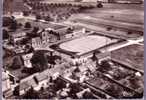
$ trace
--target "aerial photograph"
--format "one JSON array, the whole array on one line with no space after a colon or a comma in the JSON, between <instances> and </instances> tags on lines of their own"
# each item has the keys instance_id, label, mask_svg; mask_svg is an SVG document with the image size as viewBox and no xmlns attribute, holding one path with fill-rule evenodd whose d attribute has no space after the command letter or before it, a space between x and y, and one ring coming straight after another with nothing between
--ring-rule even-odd
<instances>
[{"instance_id":1,"label":"aerial photograph","mask_svg":"<svg viewBox=\"0 0 146 100\"><path fill-rule=\"evenodd\" d=\"M2 97L4 100L13 99L49 99L53 100L68 99L68 100L75 99L137 99L144 99L144 22L144 0L2 0L3 5L2 26L2 55L3 59L2 70Z\"/></svg>"}]
</instances>

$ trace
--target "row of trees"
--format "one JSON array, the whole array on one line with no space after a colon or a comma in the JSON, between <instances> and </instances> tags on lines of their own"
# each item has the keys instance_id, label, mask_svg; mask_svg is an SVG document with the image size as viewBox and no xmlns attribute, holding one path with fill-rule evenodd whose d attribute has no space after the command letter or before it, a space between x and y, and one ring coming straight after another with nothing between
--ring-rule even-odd
<instances>
[{"instance_id":1,"label":"row of trees","mask_svg":"<svg viewBox=\"0 0 146 100\"><path fill-rule=\"evenodd\" d=\"M4 27L8 27L10 29L15 30L20 26L22 26L22 24L17 22L14 16L10 17L3 17L3 25ZM24 28L31 28L31 26L30 22L26 22L24 26Z\"/></svg>"},{"instance_id":2,"label":"row of trees","mask_svg":"<svg viewBox=\"0 0 146 100\"><path fill-rule=\"evenodd\" d=\"M9 25L9 29L14 31L19 27L17 26L21 26L23 25L19 23L18 25L17 22L13 22ZM2 34L3 38L4 39L8 39L10 37L9 32L7 29L3 29L3 36ZM25 29L30 29L32 27L30 23L31 22L26 22L24 26Z\"/></svg>"},{"instance_id":3,"label":"row of trees","mask_svg":"<svg viewBox=\"0 0 146 100\"><path fill-rule=\"evenodd\" d=\"M43 3L35 2L31 2L27 4L34 8L35 7L40 7L38 8L43 7L81 7L85 5L79 4L77 5L73 4L69 3L71 4L65 3L49 3L51 4ZM77 0L79 1L81 0Z\"/></svg>"},{"instance_id":4,"label":"row of trees","mask_svg":"<svg viewBox=\"0 0 146 100\"><path fill-rule=\"evenodd\" d=\"M54 3L54 5L48 4L38 3L39 2L35 3L31 3L27 4L30 5L33 9L34 13L35 12L41 11L49 14L47 15L43 16L45 15L35 14L36 15L36 19L39 20L39 19L43 19L47 21L51 21L56 20L55 18L57 15L57 20L63 20L65 18L66 20L69 16L70 17L71 14L79 12L79 7L72 7L67 5L59 4L55 5ZM50 16L51 15L53 16Z\"/></svg>"},{"instance_id":5,"label":"row of trees","mask_svg":"<svg viewBox=\"0 0 146 100\"><path fill-rule=\"evenodd\" d=\"M32 8L37 9L47 9L49 7L54 7L52 8L59 7L80 7L78 8L82 7L87 8L91 8L95 7L93 3L93 5L91 4L87 5L83 5L85 4L81 2L83 0L74 0L75 2L79 2L79 4L75 5L77 4L68 3L70 4L66 3L53 3L49 4L45 3L35 2L32 2L34 1L26 3L32 7ZM97 0L97 4L96 2L98 8L102 8L103 7L102 3Z\"/></svg>"}]
</instances>

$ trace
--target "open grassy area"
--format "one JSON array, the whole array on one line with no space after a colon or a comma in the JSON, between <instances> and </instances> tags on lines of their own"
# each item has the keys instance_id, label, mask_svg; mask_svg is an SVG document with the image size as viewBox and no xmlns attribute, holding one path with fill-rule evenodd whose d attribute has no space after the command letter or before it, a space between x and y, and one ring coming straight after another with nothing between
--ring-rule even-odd
<instances>
[{"instance_id":1,"label":"open grassy area","mask_svg":"<svg viewBox=\"0 0 146 100\"><path fill-rule=\"evenodd\" d=\"M78 54L83 54L96 49L102 47L106 45L117 41L118 40L114 39L112 40L106 37L99 36L93 35L89 36L88 36L80 38L70 41L60 44L60 47L61 49L73 52L78 52Z\"/></svg>"},{"instance_id":2,"label":"open grassy area","mask_svg":"<svg viewBox=\"0 0 146 100\"><path fill-rule=\"evenodd\" d=\"M82 23L90 26L91 25L98 27L98 26L100 27L101 26L105 28L108 26L110 26L114 28L117 28L117 30L122 30L123 32L129 30L131 30L133 33L138 34L134 31L139 31L143 32L144 25L143 27L144 21L144 6L141 4L102 4L105 6L102 8L96 8L84 10L80 14L76 14L69 19L74 21ZM79 19L84 20L84 23L83 21L79 21ZM127 37L128 36L132 34L127 35L126 33ZM97 20L92 20L92 19L96 19ZM123 35L125 35L124 33Z\"/></svg>"},{"instance_id":3,"label":"open grassy area","mask_svg":"<svg viewBox=\"0 0 146 100\"><path fill-rule=\"evenodd\" d=\"M123 22L136 23L143 24L144 22L144 6L141 4L103 4L103 8L97 8L85 10L82 11L83 14L91 16L96 18L100 18L112 20L122 21ZM111 16L115 16L113 17L111 19Z\"/></svg>"},{"instance_id":4,"label":"open grassy area","mask_svg":"<svg viewBox=\"0 0 146 100\"><path fill-rule=\"evenodd\" d=\"M144 70L144 46L143 45L133 44L134 45L127 46L117 50L113 51L112 51L111 55L112 53L112 58L118 59L118 60L126 62L133 66L133 67L137 69Z\"/></svg>"}]
</instances>

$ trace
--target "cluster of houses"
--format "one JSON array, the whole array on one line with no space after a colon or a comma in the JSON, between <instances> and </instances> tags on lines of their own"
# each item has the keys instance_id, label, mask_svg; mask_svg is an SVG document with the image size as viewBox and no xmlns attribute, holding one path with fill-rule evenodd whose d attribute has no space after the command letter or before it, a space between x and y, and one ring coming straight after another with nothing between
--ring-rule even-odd
<instances>
[{"instance_id":1,"label":"cluster of houses","mask_svg":"<svg viewBox=\"0 0 146 100\"><path fill-rule=\"evenodd\" d=\"M65 39L71 38L74 36L78 36L77 32L78 33L81 32L85 33L85 29L76 30L69 33L68 34L68 29L71 27L56 25L53 26L48 28L38 30L39 36L30 38L28 37L27 33L32 32L29 30L24 30L18 29L10 34L8 39L4 40L4 46L3 44L4 51L14 52L13 53L15 54L10 56L15 56L19 55L21 59L19 60L23 62L23 66L27 68L32 68L32 64L30 60L32 58L33 54L34 51L39 50L46 50L52 52L53 50L49 48L49 44L54 43L58 41L61 41ZM3 84L5 87L3 90L3 96L6 98L14 95L16 91L16 94L20 94L21 95L25 93L25 91L26 91L33 86L35 90L39 90L42 85L42 83L44 87L47 81L48 83L48 74L42 75L40 75L44 72L35 74L37 75L32 75L36 77L34 78L33 76L29 81L27 77L27 83L26 81L22 82L19 83L20 80L8 70L6 68L8 67L5 67L5 71L3 71L3 81L2 79ZM21 41L25 39L29 39L28 40L26 43L22 43L21 45ZM15 88L19 88L19 93L18 93L17 89ZM57 38L60 37L59 39ZM32 49L31 51L29 50ZM6 64L5 66L7 66ZM30 75L29 77L31 77ZM36 81L37 79L37 83ZM52 40L53 39L55 40Z\"/></svg>"},{"instance_id":2,"label":"cluster of houses","mask_svg":"<svg viewBox=\"0 0 146 100\"><path fill-rule=\"evenodd\" d=\"M4 72L3 70L2 75L3 73L2 78L2 84L3 88L2 89L3 93L3 97L6 98L13 96L12 97L15 95L15 96L19 96L25 94L27 90L28 90L32 87L37 91L39 91L43 85L44 88L47 87L48 82L49 78L49 77L47 72L37 73L34 74L24 79L23 79L19 82L18 82L12 84L16 84L12 86L11 79L12 81L10 74L8 72ZM13 77L13 81L15 78L16 77ZM48 69L47 71L49 71Z\"/></svg>"},{"instance_id":3,"label":"cluster of houses","mask_svg":"<svg viewBox=\"0 0 146 100\"><path fill-rule=\"evenodd\" d=\"M6 98L10 96L10 97L15 95L16 96L20 96L25 94L29 89L33 87L33 88L35 91L39 91L42 87L45 88L49 86L49 80L50 76L56 77L54 76L58 74L56 73L61 73L66 70L64 67L65 67L62 63L61 65L57 65L52 69L47 69L42 72L38 72L31 75L21 80L19 80L13 75L8 71L3 71L4 76L3 74L2 76L4 77L2 82L5 84L6 88L3 89L3 96ZM34 53L27 53L29 54L22 55L22 57L24 61L24 66L28 68L32 68L32 63L31 65L30 59L32 58L33 54ZM66 59L68 60L67 64L68 63L71 61L72 64L75 65L78 63L83 63L81 64L88 62L88 58L76 58L74 59ZM99 59L99 63L100 62L105 59L108 59L110 56L108 52L106 55L104 54L105 55L101 54L103 55L98 55ZM97 68L96 67L94 63L88 63L90 64L86 64L86 67L90 69L92 71L93 71ZM86 71L86 68L84 66L79 68L84 72L85 69ZM12 82L13 80L13 84ZM7 83L7 87L6 85ZM8 94L9 92L9 96ZM62 70L63 68L63 71Z\"/></svg>"},{"instance_id":4,"label":"cluster of houses","mask_svg":"<svg viewBox=\"0 0 146 100\"><path fill-rule=\"evenodd\" d=\"M39 34L38 36L29 38L28 41L28 42L21 44L21 41L27 38L28 38L27 32L33 32L29 30L17 30L11 34L7 40L4 40L4 46L3 44L4 49L9 51L14 52L15 55L12 56L14 56L19 55L20 61L22 61L24 67L30 69L28 68L32 68L32 64L31 61L30 61L34 53L33 52L37 50L45 50L51 52L55 51L50 48L49 49L49 45L60 41L64 41L64 40L78 37L87 33L85 28L75 29L77 28L72 27L56 25L43 29L39 29L37 33ZM16 96L24 95L29 89L33 87L35 89L33 90L39 91L43 85L44 89L46 87L48 87L49 77L53 75L55 75L56 71L61 72L62 72L59 65L56 70L55 68L50 71L50 69L48 69L42 72L38 72L34 74L28 76L21 80L22 79L20 79L8 70L3 71L3 78L2 82L4 86L3 91L3 96L4 98L8 98L15 95ZM77 63L83 63L87 61L87 59L86 58L72 59L65 58L66 56L63 55L59 53L60 54L56 54L62 57L63 57L74 64ZM89 66L89 68L94 69L92 66ZM29 48L30 49L33 48L30 52ZM54 73L52 73L52 70L54 70ZM83 68L82 68L80 69L85 69ZM10 41L10 45L9 43Z\"/></svg>"},{"instance_id":5,"label":"cluster of houses","mask_svg":"<svg viewBox=\"0 0 146 100\"><path fill-rule=\"evenodd\" d=\"M82 35L87 35L88 32L87 32L85 28L81 28L78 30L74 27L57 24L51 26L49 22L50 26L42 29L38 29L36 33L34 32L36 36L28 36L34 31L27 29L23 29L25 30L18 29L10 34L9 33L9 38L3 41L3 47L5 52L9 52L9 56L14 57L15 61L17 62L22 61L23 68L24 67L30 69L33 67L31 60L34 54L34 51L40 50L44 50L50 52L54 52L49 46L56 43L74 38L79 37ZM28 90L32 88L32 86L35 91L40 91L42 87L45 88L49 87L49 81L50 77L56 78L58 75L63 73L66 69L65 67L70 67L70 65L64 65L67 64L65 63L70 64L71 61L72 66L80 65L84 65L79 67L82 72L83 72L88 69L91 71L95 71L96 69L96 62L89 61L89 57L73 58L69 57L66 55L62 53L55 51L56 55L60 57L63 57L68 62L59 63L55 65L51 68L43 71L30 74L22 79L15 76L12 72L13 69L8 69L10 68L6 66L8 65L4 63L2 71L2 87L3 97L6 98L16 98L13 96L19 96L17 97L24 95ZM107 53L97 55L99 65L103 60L110 59L111 55L107 51ZM98 0L104 2L114 1L115 0ZM23 70L21 69L15 69L20 72ZM15 60L16 56L19 56L19 59ZM42 23L46 21L40 22L40 20L38 22ZM6 62L10 63L10 60ZM18 73L19 74L25 74L23 73ZM7 56L6 56L2 58L6 58ZM68 76L67 78L69 80L70 80ZM7 53L3 54L7 55ZM17 74L16 70L15 74ZM49 63L48 66L50 66ZM87 0L82 0L85 1Z\"/></svg>"}]
</instances>

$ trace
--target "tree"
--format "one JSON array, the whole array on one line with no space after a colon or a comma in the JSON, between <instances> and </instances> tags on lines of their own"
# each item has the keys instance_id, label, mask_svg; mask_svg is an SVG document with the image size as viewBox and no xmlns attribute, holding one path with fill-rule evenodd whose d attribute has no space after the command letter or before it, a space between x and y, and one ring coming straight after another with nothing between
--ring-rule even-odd
<instances>
[{"instance_id":1,"label":"tree","mask_svg":"<svg viewBox=\"0 0 146 100\"><path fill-rule=\"evenodd\" d=\"M73 32L73 28L72 27L68 27L70 28L67 28L66 33L69 34Z\"/></svg>"},{"instance_id":2,"label":"tree","mask_svg":"<svg viewBox=\"0 0 146 100\"><path fill-rule=\"evenodd\" d=\"M101 62L101 67L99 68L103 71L105 71L106 69L106 71L110 69L110 63L109 65L108 61L105 60Z\"/></svg>"},{"instance_id":3,"label":"tree","mask_svg":"<svg viewBox=\"0 0 146 100\"><path fill-rule=\"evenodd\" d=\"M35 69L39 69L36 71L42 71L47 68L48 64L46 56L45 56L43 51L38 51L34 52L34 53L31 59L32 66L33 65L34 65L33 68Z\"/></svg>"},{"instance_id":4,"label":"tree","mask_svg":"<svg viewBox=\"0 0 146 100\"><path fill-rule=\"evenodd\" d=\"M22 73L26 73L31 75L32 74L36 72L31 68L24 67L21 71Z\"/></svg>"},{"instance_id":5,"label":"tree","mask_svg":"<svg viewBox=\"0 0 146 100\"><path fill-rule=\"evenodd\" d=\"M13 60L13 62L11 68L13 69L17 69L21 68L22 65L23 67L23 62L21 57L19 56L15 56Z\"/></svg>"},{"instance_id":6,"label":"tree","mask_svg":"<svg viewBox=\"0 0 146 100\"><path fill-rule=\"evenodd\" d=\"M21 45L27 45L25 44L29 43L30 39L28 36L27 38L23 38L20 42Z\"/></svg>"},{"instance_id":7,"label":"tree","mask_svg":"<svg viewBox=\"0 0 146 100\"><path fill-rule=\"evenodd\" d=\"M36 20L40 20L41 19L41 15L40 14L36 14Z\"/></svg>"},{"instance_id":8,"label":"tree","mask_svg":"<svg viewBox=\"0 0 146 100\"><path fill-rule=\"evenodd\" d=\"M31 25L30 22L26 22L24 27L29 29L30 27L31 29Z\"/></svg>"},{"instance_id":9,"label":"tree","mask_svg":"<svg viewBox=\"0 0 146 100\"><path fill-rule=\"evenodd\" d=\"M33 27L33 28L32 32L37 33L39 31L39 27Z\"/></svg>"},{"instance_id":10,"label":"tree","mask_svg":"<svg viewBox=\"0 0 146 100\"><path fill-rule=\"evenodd\" d=\"M38 37L39 35L37 32L39 31L39 27L33 27L33 29L30 33L26 33L27 37L30 38Z\"/></svg>"},{"instance_id":11,"label":"tree","mask_svg":"<svg viewBox=\"0 0 146 100\"><path fill-rule=\"evenodd\" d=\"M20 87L19 85L15 87L13 93L13 95L18 96L20 95L19 91Z\"/></svg>"},{"instance_id":12,"label":"tree","mask_svg":"<svg viewBox=\"0 0 146 100\"><path fill-rule=\"evenodd\" d=\"M134 32L128 31L127 34L130 35Z\"/></svg>"},{"instance_id":13,"label":"tree","mask_svg":"<svg viewBox=\"0 0 146 100\"><path fill-rule=\"evenodd\" d=\"M8 39L9 37L8 31L5 29L3 29L3 39Z\"/></svg>"},{"instance_id":14,"label":"tree","mask_svg":"<svg viewBox=\"0 0 146 100\"><path fill-rule=\"evenodd\" d=\"M97 99L93 96L92 92L87 91L83 94L83 98L86 99Z\"/></svg>"},{"instance_id":15,"label":"tree","mask_svg":"<svg viewBox=\"0 0 146 100\"><path fill-rule=\"evenodd\" d=\"M52 20L50 16L49 15L45 17L45 21L51 21Z\"/></svg>"},{"instance_id":16,"label":"tree","mask_svg":"<svg viewBox=\"0 0 146 100\"><path fill-rule=\"evenodd\" d=\"M3 26L5 27L10 26L10 25L13 21L14 20L10 17L3 17Z\"/></svg>"},{"instance_id":17,"label":"tree","mask_svg":"<svg viewBox=\"0 0 146 100\"><path fill-rule=\"evenodd\" d=\"M25 48L25 53L30 53L34 51L34 48L30 45L26 45Z\"/></svg>"},{"instance_id":18,"label":"tree","mask_svg":"<svg viewBox=\"0 0 146 100\"><path fill-rule=\"evenodd\" d=\"M118 97L118 98L122 95L123 89L122 87L117 85L113 83L109 83L106 87L106 89L104 89L116 97Z\"/></svg>"},{"instance_id":19,"label":"tree","mask_svg":"<svg viewBox=\"0 0 146 100\"><path fill-rule=\"evenodd\" d=\"M18 23L18 27L21 28L23 26L22 23Z\"/></svg>"},{"instance_id":20,"label":"tree","mask_svg":"<svg viewBox=\"0 0 146 100\"><path fill-rule=\"evenodd\" d=\"M98 8L102 8L103 6L103 5L100 1L97 5Z\"/></svg>"},{"instance_id":21,"label":"tree","mask_svg":"<svg viewBox=\"0 0 146 100\"><path fill-rule=\"evenodd\" d=\"M94 61L97 61L98 63L98 59L96 55L96 54L101 52L97 51L94 51L93 54L94 55L90 58Z\"/></svg>"},{"instance_id":22,"label":"tree","mask_svg":"<svg viewBox=\"0 0 146 100\"><path fill-rule=\"evenodd\" d=\"M17 27L17 21L15 20L14 19L10 25L9 29L14 30L12 31L16 31Z\"/></svg>"},{"instance_id":23,"label":"tree","mask_svg":"<svg viewBox=\"0 0 146 100\"><path fill-rule=\"evenodd\" d=\"M57 61L61 61L62 58L60 56L54 55L52 56L47 56L47 59L48 63L55 65Z\"/></svg>"},{"instance_id":24,"label":"tree","mask_svg":"<svg viewBox=\"0 0 146 100\"><path fill-rule=\"evenodd\" d=\"M23 97L25 99L39 99L39 95L38 92L36 92L33 88L32 86L26 93Z\"/></svg>"},{"instance_id":25,"label":"tree","mask_svg":"<svg viewBox=\"0 0 146 100\"><path fill-rule=\"evenodd\" d=\"M29 16L29 12L27 11L23 11L23 16Z\"/></svg>"},{"instance_id":26,"label":"tree","mask_svg":"<svg viewBox=\"0 0 146 100\"><path fill-rule=\"evenodd\" d=\"M26 35L29 39L34 38L39 36L39 34L32 32L31 33L27 33Z\"/></svg>"},{"instance_id":27,"label":"tree","mask_svg":"<svg viewBox=\"0 0 146 100\"><path fill-rule=\"evenodd\" d=\"M108 28L107 26L107 31L111 31L112 29L112 27L110 25Z\"/></svg>"}]
</instances>

